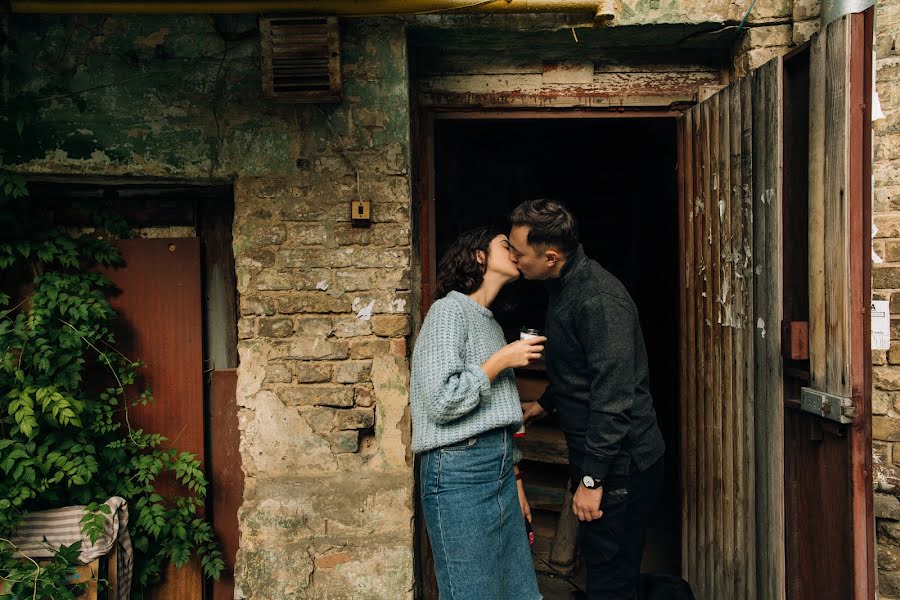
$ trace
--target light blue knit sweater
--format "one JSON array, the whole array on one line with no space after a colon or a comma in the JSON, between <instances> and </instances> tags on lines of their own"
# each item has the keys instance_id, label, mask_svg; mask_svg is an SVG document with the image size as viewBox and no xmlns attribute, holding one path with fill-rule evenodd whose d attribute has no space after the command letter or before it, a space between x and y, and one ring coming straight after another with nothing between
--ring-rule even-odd
<instances>
[{"instance_id":1,"label":"light blue knit sweater","mask_svg":"<svg viewBox=\"0 0 900 600\"><path fill-rule=\"evenodd\" d=\"M413 351L411 375L412 449L417 453L459 442L486 431L508 426L513 434L522 424L522 413L513 370L507 368L491 382L480 366L506 344L502 329L495 320L491 311L461 293L454 291L433 304L424 322ZM518 462L519 452L515 449L513 459Z\"/></svg>"}]
</instances>

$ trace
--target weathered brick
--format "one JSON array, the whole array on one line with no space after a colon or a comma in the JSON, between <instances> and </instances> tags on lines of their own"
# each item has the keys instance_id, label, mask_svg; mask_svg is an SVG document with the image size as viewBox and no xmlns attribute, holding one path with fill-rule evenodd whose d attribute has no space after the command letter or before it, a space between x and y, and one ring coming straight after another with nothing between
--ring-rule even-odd
<instances>
[{"instance_id":1,"label":"weathered brick","mask_svg":"<svg viewBox=\"0 0 900 600\"><path fill-rule=\"evenodd\" d=\"M875 186L895 186L900 185L900 159L896 160L889 160L877 162L873 167L873 175ZM900 77L900 68L898 68L898 77Z\"/></svg>"},{"instance_id":2,"label":"weathered brick","mask_svg":"<svg viewBox=\"0 0 900 600\"><path fill-rule=\"evenodd\" d=\"M872 366L883 366L888 364L888 351L884 350L872 350ZM900 358L900 355L897 356Z\"/></svg>"},{"instance_id":3,"label":"weathered brick","mask_svg":"<svg viewBox=\"0 0 900 600\"><path fill-rule=\"evenodd\" d=\"M795 46L806 42L814 35L820 31L821 27L819 19L809 19L811 20L798 21L793 24L792 38L792 42Z\"/></svg>"},{"instance_id":4,"label":"weathered brick","mask_svg":"<svg viewBox=\"0 0 900 600\"><path fill-rule=\"evenodd\" d=\"M893 211L900 211L900 186L888 187L880 186L875 188L874 193L874 210L878 212ZM874 136L877 138L882 136Z\"/></svg>"},{"instance_id":5,"label":"weathered brick","mask_svg":"<svg viewBox=\"0 0 900 600\"><path fill-rule=\"evenodd\" d=\"M362 319L355 316L335 317L335 329L334 333L337 337L346 338L368 336L372 334L372 325L370 320Z\"/></svg>"},{"instance_id":6,"label":"weathered brick","mask_svg":"<svg viewBox=\"0 0 900 600\"><path fill-rule=\"evenodd\" d=\"M351 304L345 298L335 297L323 292L298 292L287 294L281 294L275 299L278 312L283 314L348 312Z\"/></svg>"},{"instance_id":7,"label":"weathered brick","mask_svg":"<svg viewBox=\"0 0 900 600\"><path fill-rule=\"evenodd\" d=\"M891 396L887 392L879 391L873 391L872 400L872 411L873 415L885 415L891 408L893 404Z\"/></svg>"},{"instance_id":8,"label":"weathered brick","mask_svg":"<svg viewBox=\"0 0 900 600\"><path fill-rule=\"evenodd\" d=\"M878 520L876 526L878 535L879 543L885 543L897 546L900 546L900 522L888 520Z\"/></svg>"},{"instance_id":9,"label":"weathered brick","mask_svg":"<svg viewBox=\"0 0 900 600\"><path fill-rule=\"evenodd\" d=\"M332 452L336 454L351 453L357 452L359 448L359 432L355 430L347 430L343 431L338 431L325 436L330 440Z\"/></svg>"},{"instance_id":10,"label":"weathered brick","mask_svg":"<svg viewBox=\"0 0 900 600\"><path fill-rule=\"evenodd\" d=\"M873 380L875 389L890 391L900 390L900 369L896 369L891 367L873 367Z\"/></svg>"},{"instance_id":11,"label":"weathered brick","mask_svg":"<svg viewBox=\"0 0 900 600\"><path fill-rule=\"evenodd\" d=\"M300 413L312 430L317 433L327 433L333 431L334 427L334 414L336 409L328 407L310 406L305 406L300 408Z\"/></svg>"},{"instance_id":12,"label":"weathered brick","mask_svg":"<svg viewBox=\"0 0 900 600\"><path fill-rule=\"evenodd\" d=\"M316 221L326 217L328 208L322 201L317 198L303 197L296 197L294 198L286 198L278 203L279 207L279 216L281 220L288 221ZM309 193L305 190L298 190L303 195Z\"/></svg>"},{"instance_id":13,"label":"weathered brick","mask_svg":"<svg viewBox=\"0 0 900 600\"><path fill-rule=\"evenodd\" d=\"M896 238L900 237L900 213L890 212L874 214L874 223L878 230L875 235L876 238Z\"/></svg>"},{"instance_id":14,"label":"weathered brick","mask_svg":"<svg viewBox=\"0 0 900 600\"><path fill-rule=\"evenodd\" d=\"M793 37L792 25L775 25L771 26L763 26L750 28L741 38L738 51L741 53L748 52L756 48L771 47L776 46L781 47L791 45Z\"/></svg>"},{"instance_id":15,"label":"weathered brick","mask_svg":"<svg viewBox=\"0 0 900 600\"><path fill-rule=\"evenodd\" d=\"M369 380L371 371L371 361L348 361L337 364L335 371L335 378L338 383L362 383Z\"/></svg>"},{"instance_id":16,"label":"weathered brick","mask_svg":"<svg viewBox=\"0 0 900 600\"><path fill-rule=\"evenodd\" d=\"M386 290L393 290L410 289L409 269L392 269L370 268L363 269L347 268L335 271L335 285L337 289L349 292L356 291L381 289Z\"/></svg>"},{"instance_id":17,"label":"weathered brick","mask_svg":"<svg viewBox=\"0 0 900 600\"><path fill-rule=\"evenodd\" d=\"M900 572L894 571L884 571L878 570L878 596L883 600L888 600L892 598L900 597Z\"/></svg>"},{"instance_id":18,"label":"weathered brick","mask_svg":"<svg viewBox=\"0 0 900 600\"><path fill-rule=\"evenodd\" d=\"M409 335L409 316L405 315L375 315L372 319L372 330L376 335L384 337L397 337Z\"/></svg>"},{"instance_id":19,"label":"weathered brick","mask_svg":"<svg viewBox=\"0 0 900 600\"><path fill-rule=\"evenodd\" d=\"M287 406L319 406L348 407L353 406L353 389L349 386L330 384L308 384L281 388L277 393L282 402Z\"/></svg>"},{"instance_id":20,"label":"weathered brick","mask_svg":"<svg viewBox=\"0 0 900 600\"><path fill-rule=\"evenodd\" d=\"M244 295L239 298L240 311L242 315L274 315L275 311L274 302L269 298L264 298L256 296L250 296Z\"/></svg>"},{"instance_id":21,"label":"weathered brick","mask_svg":"<svg viewBox=\"0 0 900 600\"><path fill-rule=\"evenodd\" d=\"M339 360L347 358L349 354L348 345L346 341L330 339L299 337L295 336L288 340L272 343L273 358L278 358L302 360Z\"/></svg>"},{"instance_id":22,"label":"weathered brick","mask_svg":"<svg viewBox=\"0 0 900 600\"><path fill-rule=\"evenodd\" d=\"M275 262L275 252L269 248L259 247L248 247L235 255L236 266L248 268L252 270L258 270L274 266Z\"/></svg>"},{"instance_id":23,"label":"weathered brick","mask_svg":"<svg viewBox=\"0 0 900 600\"><path fill-rule=\"evenodd\" d=\"M318 383L331 381L333 368L332 364L320 362L309 362L299 361L295 363L295 374L299 383Z\"/></svg>"},{"instance_id":24,"label":"weathered brick","mask_svg":"<svg viewBox=\"0 0 900 600\"><path fill-rule=\"evenodd\" d=\"M341 268L346 267L362 267L383 268L408 267L410 263L409 248L380 248L372 246L345 246L338 248L320 248L306 247L284 248L278 251L276 263L283 268L294 268L329 267Z\"/></svg>"},{"instance_id":25,"label":"weathered brick","mask_svg":"<svg viewBox=\"0 0 900 600\"><path fill-rule=\"evenodd\" d=\"M735 68L736 74L741 78L751 71L761 66L770 60L784 53L785 48L779 47L766 47L762 48L755 48L741 55L735 63Z\"/></svg>"},{"instance_id":26,"label":"weathered brick","mask_svg":"<svg viewBox=\"0 0 900 600\"><path fill-rule=\"evenodd\" d=\"M292 273L270 270L264 270L254 275L252 279L252 286L256 289L262 291L279 291L290 290L294 288L294 278Z\"/></svg>"},{"instance_id":27,"label":"weathered brick","mask_svg":"<svg viewBox=\"0 0 900 600\"><path fill-rule=\"evenodd\" d=\"M884 266L874 266L872 270L873 272L873 287L879 289L896 289L900 288L900 267Z\"/></svg>"},{"instance_id":28,"label":"weathered brick","mask_svg":"<svg viewBox=\"0 0 900 600\"><path fill-rule=\"evenodd\" d=\"M412 299L410 291L380 290L370 290L363 292L347 293L342 297L351 302L352 312L357 312L374 301L372 310L372 314L406 314L410 312Z\"/></svg>"},{"instance_id":29,"label":"weathered brick","mask_svg":"<svg viewBox=\"0 0 900 600\"><path fill-rule=\"evenodd\" d=\"M292 373L288 366L282 363L271 363L266 366L264 383L270 384L275 383L290 383L292 380Z\"/></svg>"},{"instance_id":30,"label":"weathered brick","mask_svg":"<svg viewBox=\"0 0 900 600\"><path fill-rule=\"evenodd\" d=\"M882 518L896 521L900 520L900 502L895 495L879 493L874 493L874 513L877 518Z\"/></svg>"},{"instance_id":31,"label":"weathered brick","mask_svg":"<svg viewBox=\"0 0 900 600\"><path fill-rule=\"evenodd\" d=\"M875 416L872 420L872 437L877 440L892 441L900 441L900 419L889 417Z\"/></svg>"},{"instance_id":32,"label":"weathered brick","mask_svg":"<svg viewBox=\"0 0 900 600\"><path fill-rule=\"evenodd\" d=\"M875 136L874 140L875 156L876 161L895 159L900 158L900 134L891 134L887 135ZM900 97L896 99L900 102Z\"/></svg>"},{"instance_id":33,"label":"weathered brick","mask_svg":"<svg viewBox=\"0 0 900 600\"><path fill-rule=\"evenodd\" d=\"M403 357L407 357L407 342L406 338L401 338L397 339L390 339L390 354L394 356Z\"/></svg>"},{"instance_id":34,"label":"weathered brick","mask_svg":"<svg viewBox=\"0 0 900 600\"><path fill-rule=\"evenodd\" d=\"M358 338L350 340L350 357L353 359L368 359L373 358L378 355L383 355L388 353L390 349L388 340L377 338Z\"/></svg>"},{"instance_id":35,"label":"weathered brick","mask_svg":"<svg viewBox=\"0 0 900 600\"><path fill-rule=\"evenodd\" d=\"M287 337L293 334L294 328L293 321L289 318L263 318L259 320L258 334L262 337L271 337L280 338Z\"/></svg>"},{"instance_id":36,"label":"weathered brick","mask_svg":"<svg viewBox=\"0 0 900 600\"><path fill-rule=\"evenodd\" d=\"M334 232L334 241L339 245L364 245L369 244L372 236L371 227L355 227L350 223L340 223L335 225Z\"/></svg>"},{"instance_id":37,"label":"weathered brick","mask_svg":"<svg viewBox=\"0 0 900 600\"><path fill-rule=\"evenodd\" d=\"M289 222L287 228L287 243L293 245L324 245L327 241L328 228L324 224L318 223L303 223Z\"/></svg>"},{"instance_id":38,"label":"weathered brick","mask_svg":"<svg viewBox=\"0 0 900 600\"><path fill-rule=\"evenodd\" d=\"M358 407L344 410L336 411L335 416L335 427L340 430L359 429L369 428L374 426L375 416L374 408L362 408Z\"/></svg>"},{"instance_id":39,"label":"weathered brick","mask_svg":"<svg viewBox=\"0 0 900 600\"><path fill-rule=\"evenodd\" d=\"M878 463L873 465L873 478L876 490L880 492L895 494L900 493L900 466L893 464Z\"/></svg>"},{"instance_id":40,"label":"weathered brick","mask_svg":"<svg viewBox=\"0 0 900 600\"><path fill-rule=\"evenodd\" d=\"M877 565L880 571L895 571L900 570L900 548L889 544L883 544L879 543L877 546ZM880 598L885 599L884 590L879 586L881 594ZM881 572L879 574L879 583L882 578ZM900 586L896 589L900 590Z\"/></svg>"},{"instance_id":41,"label":"weathered brick","mask_svg":"<svg viewBox=\"0 0 900 600\"><path fill-rule=\"evenodd\" d=\"M237 237L249 247L254 247L278 245L285 241L286 237L286 232L284 223L268 221L249 220L244 222Z\"/></svg>"},{"instance_id":42,"label":"weathered brick","mask_svg":"<svg viewBox=\"0 0 900 600\"><path fill-rule=\"evenodd\" d=\"M884 260L888 262L900 262L900 240L890 239L883 242L884 246L883 253L880 254Z\"/></svg>"},{"instance_id":43,"label":"weathered brick","mask_svg":"<svg viewBox=\"0 0 900 600\"><path fill-rule=\"evenodd\" d=\"M374 405L375 401L375 395L373 386L370 384L366 385L354 386L354 397L356 405L362 407L370 407Z\"/></svg>"},{"instance_id":44,"label":"weathered brick","mask_svg":"<svg viewBox=\"0 0 900 600\"><path fill-rule=\"evenodd\" d=\"M327 337L331 335L334 330L333 321L331 317L324 316L306 317L294 317L294 326L296 334L301 336L318 337Z\"/></svg>"},{"instance_id":45,"label":"weathered brick","mask_svg":"<svg viewBox=\"0 0 900 600\"><path fill-rule=\"evenodd\" d=\"M254 337L256 334L256 319L247 317L243 317L238 320L238 339L248 339Z\"/></svg>"},{"instance_id":46,"label":"weathered brick","mask_svg":"<svg viewBox=\"0 0 900 600\"><path fill-rule=\"evenodd\" d=\"M411 242L411 238L410 229L408 225L400 223L376 223L372 228L372 243L379 246L386 247L396 247L409 246Z\"/></svg>"},{"instance_id":47,"label":"weathered brick","mask_svg":"<svg viewBox=\"0 0 900 600\"><path fill-rule=\"evenodd\" d=\"M819 18L821 6L821 0L794 0L792 7L794 20L815 19Z\"/></svg>"},{"instance_id":48,"label":"weathered brick","mask_svg":"<svg viewBox=\"0 0 900 600\"><path fill-rule=\"evenodd\" d=\"M886 442L882 442L875 440L872 445L873 447L873 463L892 463L892 450L893 444Z\"/></svg>"},{"instance_id":49,"label":"weathered brick","mask_svg":"<svg viewBox=\"0 0 900 600\"><path fill-rule=\"evenodd\" d=\"M304 268L300 269L293 269L293 276L295 289L302 291L322 290L324 285L327 290L332 284L332 273L331 269L325 268Z\"/></svg>"}]
</instances>

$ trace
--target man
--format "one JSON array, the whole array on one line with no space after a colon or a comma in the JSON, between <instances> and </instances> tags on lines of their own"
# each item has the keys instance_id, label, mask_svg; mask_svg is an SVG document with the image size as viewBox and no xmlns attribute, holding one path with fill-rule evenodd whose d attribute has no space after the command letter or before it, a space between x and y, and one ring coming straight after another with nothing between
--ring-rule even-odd
<instances>
[{"instance_id":1,"label":"man","mask_svg":"<svg viewBox=\"0 0 900 600\"><path fill-rule=\"evenodd\" d=\"M550 295L545 324L545 356L550 384L540 401L523 404L526 423L557 410L569 451L574 496L573 510L580 522L579 541L587 572L587 597L591 599L636 599L646 524L656 504L663 475L664 443L657 422L650 391L647 358L636 307L623 285L596 262L587 257L578 241L577 220L563 205L550 199L525 201L512 212L509 240L520 271L526 279L545 280Z\"/></svg>"}]
</instances>

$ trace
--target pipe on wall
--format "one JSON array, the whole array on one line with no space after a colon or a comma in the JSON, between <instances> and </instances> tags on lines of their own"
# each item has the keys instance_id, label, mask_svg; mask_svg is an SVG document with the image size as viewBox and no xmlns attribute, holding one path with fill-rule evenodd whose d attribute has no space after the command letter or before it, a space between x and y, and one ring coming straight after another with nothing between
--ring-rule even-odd
<instances>
[{"instance_id":1,"label":"pipe on wall","mask_svg":"<svg viewBox=\"0 0 900 600\"><path fill-rule=\"evenodd\" d=\"M140 0L12 0L11 5L13 12L28 13L77 14L151 14L270 13L281 12L346 16L361 16L450 13L571 13L590 14L601 20L613 19L614 0L324 0L169 0L144 1Z\"/></svg>"}]
</instances>

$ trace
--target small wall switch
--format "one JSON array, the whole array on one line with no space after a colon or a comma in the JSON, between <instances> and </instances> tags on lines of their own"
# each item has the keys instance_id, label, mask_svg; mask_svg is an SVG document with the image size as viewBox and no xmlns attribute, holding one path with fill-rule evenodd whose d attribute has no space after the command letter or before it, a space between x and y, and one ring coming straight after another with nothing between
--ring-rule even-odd
<instances>
[{"instance_id":1,"label":"small wall switch","mask_svg":"<svg viewBox=\"0 0 900 600\"><path fill-rule=\"evenodd\" d=\"M353 200L351 203L351 219L353 226L360 227L368 227L371 223L371 204L369 200Z\"/></svg>"}]
</instances>

